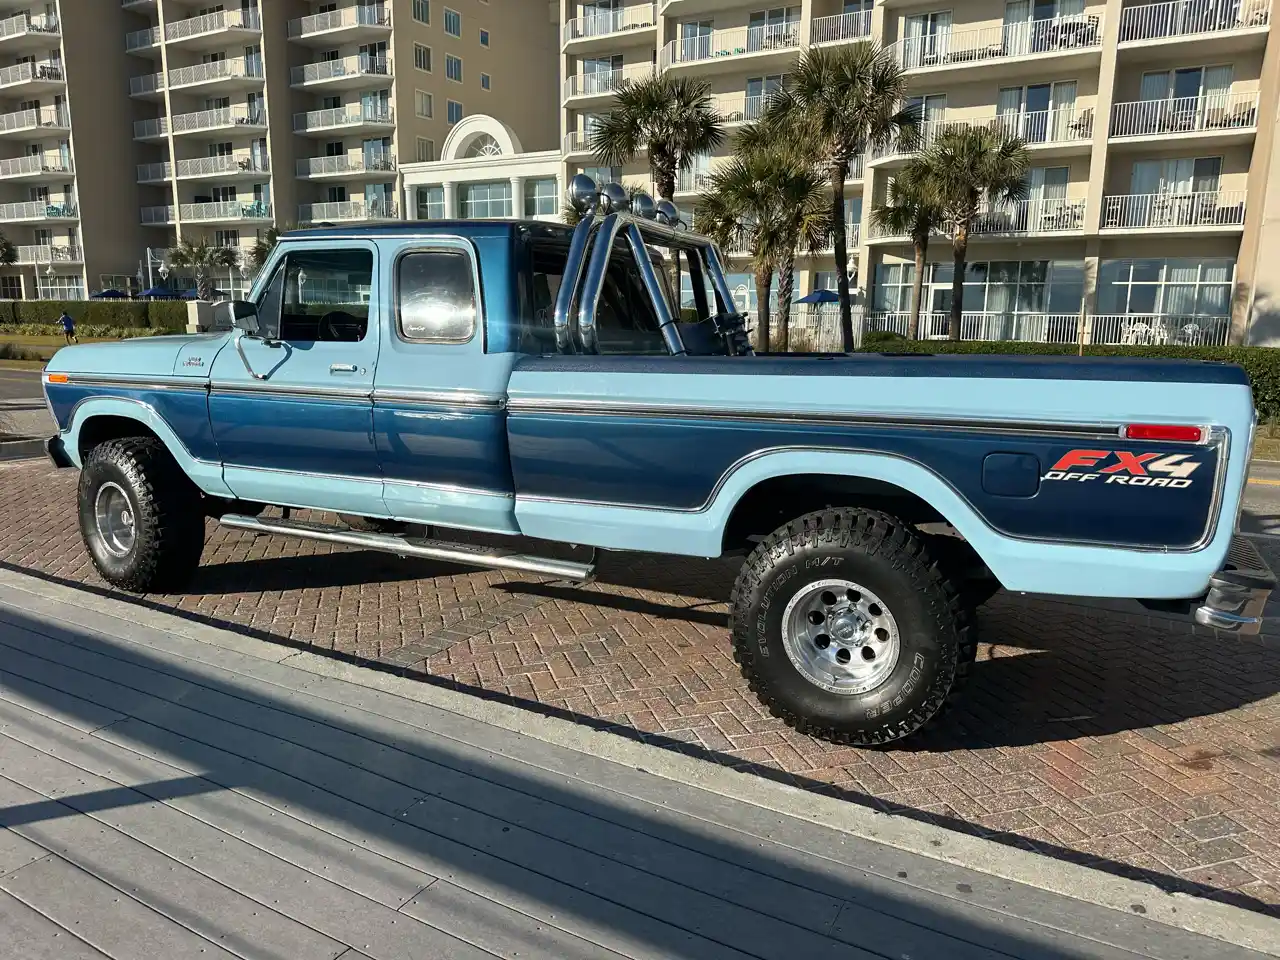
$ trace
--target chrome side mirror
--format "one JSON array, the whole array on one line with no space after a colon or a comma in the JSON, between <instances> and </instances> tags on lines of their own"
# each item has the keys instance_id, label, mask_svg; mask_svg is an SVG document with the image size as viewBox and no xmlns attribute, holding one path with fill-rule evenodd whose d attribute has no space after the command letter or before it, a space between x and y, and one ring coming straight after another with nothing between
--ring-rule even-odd
<instances>
[{"instance_id":1,"label":"chrome side mirror","mask_svg":"<svg viewBox=\"0 0 1280 960\"><path fill-rule=\"evenodd\" d=\"M260 328L256 306L252 301L225 301L213 305L213 317L215 329L234 329L250 336L258 336Z\"/></svg>"}]
</instances>

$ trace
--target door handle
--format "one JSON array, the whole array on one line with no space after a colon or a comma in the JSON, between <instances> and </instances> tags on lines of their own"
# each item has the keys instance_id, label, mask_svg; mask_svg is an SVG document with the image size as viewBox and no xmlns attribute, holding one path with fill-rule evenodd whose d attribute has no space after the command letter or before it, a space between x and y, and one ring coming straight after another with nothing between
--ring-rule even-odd
<instances>
[{"instance_id":1,"label":"door handle","mask_svg":"<svg viewBox=\"0 0 1280 960\"><path fill-rule=\"evenodd\" d=\"M357 370L357 364L332 364L330 367L330 374L349 373L355 373Z\"/></svg>"}]
</instances>

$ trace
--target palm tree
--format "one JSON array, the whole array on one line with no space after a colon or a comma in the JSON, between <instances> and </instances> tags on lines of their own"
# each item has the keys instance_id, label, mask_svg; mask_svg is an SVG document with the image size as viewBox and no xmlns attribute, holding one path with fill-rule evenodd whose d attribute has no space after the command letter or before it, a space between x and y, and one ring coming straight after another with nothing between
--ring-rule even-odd
<instances>
[{"instance_id":1,"label":"palm tree","mask_svg":"<svg viewBox=\"0 0 1280 960\"><path fill-rule=\"evenodd\" d=\"M10 266L17 262L18 255L18 250L14 243L2 232L0 232L0 265Z\"/></svg>"},{"instance_id":2,"label":"palm tree","mask_svg":"<svg viewBox=\"0 0 1280 960\"><path fill-rule=\"evenodd\" d=\"M571 226L576 226L582 218L581 214L577 210L572 204L566 204L562 211L561 216L564 223ZM629 203L637 195L645 192L643 187L632 185L624 185Z\"/></svg>"},{"instance_id":3,"label":"palm tree","mask_svg":"<svg viewBox=\"0 0 1280 960\"><path fill-rule=\"evenodd\" d=\"M906 236L911 239L915 257L915 270L912 289L908 334L910 340L918 340L922 292L928 245L931 234L942 225L942 212L934 195L925 164L918 158L914 158L889 182L886 201L875 206L871 215L872 222L891 236Z\"/></svg>"},{"instance_id":4,"label":"palm tree","mask_svg":"<svg viewBox=\"0 0 1280 960\"><path fill-rule=\"evenodd\" d=\"M845 184L859 155L901 139L913 140L917 127L916 111L904 105L908 89L900 64L886 51L866 41L847 46L808 49L792 70L784 76L782 87L771 96L765 111L765 125L805 145L804 149L828 172L832 190L832 224L844 351L851 351L854 345L849 271L848 239L844 216Z\"/></svg>"},{"instance_id":5,"label":"palm tree","mask_svg":"<svg viewBox=\"0 0 1280 960\"><path fill-rule=\"evenodd\" d=\"M196 242L184 237L169 253L169 263L176 267L191 270L195 273L197 297L207 301L212 299L215 290L211 272L218 267L231 268L239 263L239 253L232 248L212 245L203 237Z\"/></svg>"},{"instance_id":6,"label":"palm tree","mask_svg":"<svg viewBox=\"0 0 1280 960\"><path fill-rule=\"evenodd\" d=\"M942 223L951 234L954 264L949 329L951 340L960 340L963 306L963 285L968 243L973 225L985 206L989 209L1026 197L1030 156L1024 141L996 127L977 126L943 131L920 158L923 174L937 197Z\"/></svg>"},{"instance_id":7,"label":"palm tree","mask_svg":"<svg viewBox=\"0 0 1280 960\"><path fill-rule=\"evenodd\" d=\"M777 271L779 289L778 342L784 352L789 346L789 318L794 284L796 251L801 247L812 253L822 247L830 234L830 217L824 177L789 144L748 137L753 145L711 174L709 188L695 214L695 228L708 234L724 248L751 248L757 286L758 320L762 349L768 351L772 344L769 301L773 274Z\"/></svg>"},{"instance_id":8,"label":"palm tree","mask_svg":"<svg viewBox=\"0 0 1280 960\"><path fill-rule=\"evenodd\" d=\"M679 172L690 168L695 156L711 152L724 141L723 118L715 111L709 81L658 74L644 79L623 81L617 89L613 108L591 132L589 146L600 164L618 167L633 161L638 152L647 151L654 188L661 199L673 200Z\"/></svg>"},{"instance_id":9,"label":"palm tree","mask_svg":"<svg viewBox=\"0 0 1280 960\"><path fill-rule=\"evenodd\" d=\"M265 265L284 231L285 230L273 224L266 232L264 236L258 238L245 256L245 265L251 273L256 275Z\"/></svg>"}]
</instances>

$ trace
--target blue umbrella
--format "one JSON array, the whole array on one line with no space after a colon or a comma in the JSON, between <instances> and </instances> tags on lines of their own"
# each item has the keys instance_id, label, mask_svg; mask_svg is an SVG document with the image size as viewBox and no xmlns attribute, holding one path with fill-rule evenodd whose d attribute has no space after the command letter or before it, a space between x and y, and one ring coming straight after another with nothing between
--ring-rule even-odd
<instances>
[{"instance_id":1,"label":"blue umbrella","mask_svg":"<svg viewBox=\"0 0 1280 960\"><path fill-rule=\"evenodd\" d=\"M107 289L91 295L89 299L129 299L128 294L114 289Z\"/></svg>"},{"instance_id":2,"label":"blue umbrella","mask_svg":"<svg viewBox=\"0 0 1280 960\"><path fill-rule=\"evenodd\" d=\"M195 300L199 298L198 290L192 289L181 294L181 298L187 300ZM214 289L211 294L215 297L226 296L226 294L222 291Z\"/></svg>"},{"instance_id":3,"label":"blue umbrella","mask_svg":"<svg viewBox=\"0 0 1280 960\"><path fill-rule=\"evenodd\" d=\"M808 304L819 304L834 303L838 302L839 298L837 293L833 291L823 289L817 290L806 296L796 301L797 303Z\"/></svg>"},{"instance_id":4,"label":"blue umbrella","mask_svg":"<svg viewBox=\"0 0 1280 960\"><path fill-rule=\"evenodd\" d=\"M163 287L154 287L143 292L140 296L154 298L176 298L180 296L179 292Z\"/></svg>"}]
</instances>

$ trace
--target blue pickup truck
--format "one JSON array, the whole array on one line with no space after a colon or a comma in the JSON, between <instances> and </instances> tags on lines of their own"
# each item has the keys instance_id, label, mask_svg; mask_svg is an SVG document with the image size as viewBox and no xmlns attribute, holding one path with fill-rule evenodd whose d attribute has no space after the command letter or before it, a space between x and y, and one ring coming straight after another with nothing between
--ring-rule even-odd
<instances>
[{"instance_id":1,"label":"blue pickup truck","mask_svg":"<svg viewBox=\"0 0 1280 960\"><path fill-rule=\"evenodd\" d=\"M935 716L964 680L975 654L975 610L997 590L1128 599L1229 632L1256 633L1274 579L1252 545L1235 535L1256 415L1242 369L1220 363L1063 357L906 355L770 355L753 353L713 243L681 227L674 207L576 180L571 195L582 216L576 227L522 221L473 221L310 229L285 234L246 301L220 305L224 332L64 348L44 372L46 396L59 428L48 449L56 465L79 468L78 520L91 558L105 580L129 591L179 591L200 562L207 517L228 527L586 582L599 549L744 559L729 602L734 652L754 692L795 728L844 743L882 743L913 734ZM454 530L525 537L508 550L478 545ZM536 539L591 549L589 557L551 546L529 547Z\"/></svg>"}]
</instances>

